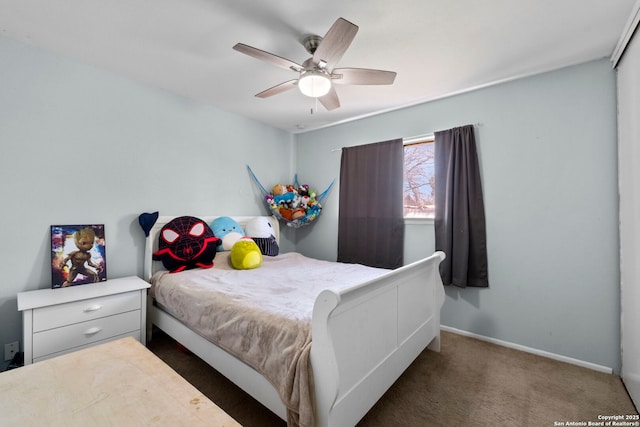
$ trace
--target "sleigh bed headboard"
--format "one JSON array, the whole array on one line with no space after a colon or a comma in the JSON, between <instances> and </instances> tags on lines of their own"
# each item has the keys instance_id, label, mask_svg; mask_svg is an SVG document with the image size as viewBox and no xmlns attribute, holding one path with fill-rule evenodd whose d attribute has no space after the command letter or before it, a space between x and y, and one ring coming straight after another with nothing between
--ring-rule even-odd
<instances>
[{"instance_id":1,"label":"sleigh bed headboard","mask_svg":"<svg viewBox=\"0 0 640 427\"><path fill-rule=\"evenodd\" d=\"M153 254L158 248L158 236L162 228L169 222L178 216L159 216L157 220L150 230L149 235L146 237L144 259L143 265L144 271L144 279L148 281L155 272L161 270L165 270L161 262L153 260ZM265 216L271 225L276 239L279 243L280 239L279 232L279 224L278 219L274 216ZM229 216L229 217L235 220L244 229L249 221L258 216ZM195 216L210 224L215 219L221 216Z\"/></svg>"}]
</instances>

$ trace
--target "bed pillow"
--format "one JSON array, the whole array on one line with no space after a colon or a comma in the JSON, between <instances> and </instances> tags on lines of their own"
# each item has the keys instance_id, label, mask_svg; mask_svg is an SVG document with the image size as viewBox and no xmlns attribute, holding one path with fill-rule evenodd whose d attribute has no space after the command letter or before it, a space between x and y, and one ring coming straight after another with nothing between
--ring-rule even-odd
<instances>
[{"instance_id":1,"label":"bed pillow","mask_svg":"<svg viewBox=\"0 0 640 427\"><path fill-rule=\"evenodd\" d=\"M276 256L279 252L279 246L274 234L272 226L267 217L257 217L248 221L246 228L246 234L254 240L263 255L270 256Z\"/></svg>"},{"instance_id":2,"label":"bed pillow","mask_svg":"<svg viewBox=\"0 0 640 427\"><path fill-rule=\"evenodd\" d=\"M219 217L213 220L210 225L214 235L222 241L222 244L216 249L219 251L230 251L234 243L238 241L241 238L245 236L245 232L237 221L227 216Z\"/></svg>"},{"instance_id":3,"label":"bed pillow","mask_svg":"<svg viewBox=\"0 0 640 427\"><path fill-rule=\"evenodd\" d=\"M234 269L243 270L253 269L259 267L262 263L262 254L256 243L251 238L245 237L235 242L231 250L229 257L231 265Z\"/></svg>"},{"instance_id":4,"label":"bed pillow","mask_svg":"<svg viewBox=\"0 0 640 427\"><path fill-rule=\"evenodd\" d=\"M153 259L162 261L164 267L172 273L195 268L210 268L214 265L213 260L216 254L217 246L222 242L213 233L208 224L199 218L188 216L182 216L173 219L162 228L159 235L158 250L153 253Z\"/></svg>"}]
</instances>

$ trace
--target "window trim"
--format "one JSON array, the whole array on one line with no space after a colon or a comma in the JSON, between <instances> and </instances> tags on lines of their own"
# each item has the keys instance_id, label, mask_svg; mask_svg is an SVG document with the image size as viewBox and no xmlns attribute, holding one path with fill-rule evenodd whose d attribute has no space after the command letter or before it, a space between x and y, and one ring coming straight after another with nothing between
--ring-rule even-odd
<instances>
[{"instance_id":1,"label":"window trim","mask_svg":"<svg viewBox=\"0 0 640 427\"><path fill-rule=\"evenodd\" d=\"M435 134L432 133L430 134L421 135L408 138L403 138L403 146L408 146L421 144L425 143L429 143L431 144L435 143ZM403 217L405 225L429 225L434 223L434 218L425 218L407 217Z\"/></svg>"},{"instance_id":2,"label":"window trim","mask_svg":"<svg viewBox=\"0 0 640 427\"><path fill-rule=\"evenodd\" d=\"M416 136L408 138L403 138L403 146L412 145L423 143L431 143L435 142L435 134L431 133L433 134L428 134Z\"/></svg>"},{"instance_id":3,"label":"window trim","mask_svg":"<svg viewBox=\"0 0 640 427\"><path fill-rule=\"evenodd\" d=\"M434 224L434 219L436 218L422 218L408 217L404 217L404 221L405 225L430 225Z\"/></svg>"}]
</instances>

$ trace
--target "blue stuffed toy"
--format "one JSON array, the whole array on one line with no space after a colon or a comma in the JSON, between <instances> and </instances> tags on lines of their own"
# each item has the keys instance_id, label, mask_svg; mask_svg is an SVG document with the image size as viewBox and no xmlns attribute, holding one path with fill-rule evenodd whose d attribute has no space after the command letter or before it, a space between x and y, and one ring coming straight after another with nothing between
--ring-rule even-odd
<instances>
[{"instance_id":1,"label":"blue stuffed toy","mask_svg":"<svg viewBox=\"0 0 640 427\"><path fill-rule=\"evenodd\" d=\"M226 216L222 217L219 217L213 220L210 225L214 235L222 241L222 245L218 246L217 251L230 251L236 241L245 236L244 231L238 222L231 218Z\"/></svg>"}]
</instances>

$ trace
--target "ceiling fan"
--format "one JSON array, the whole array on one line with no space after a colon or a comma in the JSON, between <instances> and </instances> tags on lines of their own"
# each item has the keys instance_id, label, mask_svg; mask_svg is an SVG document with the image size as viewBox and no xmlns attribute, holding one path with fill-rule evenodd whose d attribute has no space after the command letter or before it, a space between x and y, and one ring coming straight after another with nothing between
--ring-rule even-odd
<instances>
[{"instance_id":1,"label":"ceiling fan","mask_svg":"<svg viewBox=\"0 0 640 427\"><path fill-rule=\"evenodd\" d=\"M313 56L304 61L301 65L287 59L242 43L237 43L232 49L285 69L292 70L299 73L299 77L279 84L255 95L256 97L265 98L290 90L297 86L303 94L318 99L327 110L333 110L340 106L339 99L333 84L361 85L389 85L393 83L396 76L395 72L381 70L357 68L334 68L336 64L342 57L354 39L359 27L342 18L338 18L324 37L309 35L303 41L304 48Z\"/></svg>"}]
</instances>

